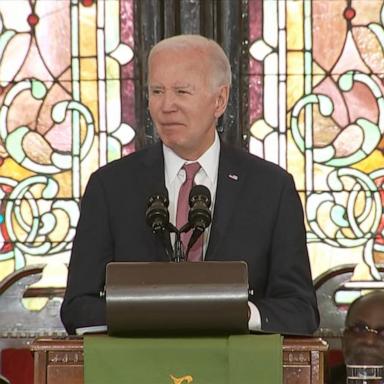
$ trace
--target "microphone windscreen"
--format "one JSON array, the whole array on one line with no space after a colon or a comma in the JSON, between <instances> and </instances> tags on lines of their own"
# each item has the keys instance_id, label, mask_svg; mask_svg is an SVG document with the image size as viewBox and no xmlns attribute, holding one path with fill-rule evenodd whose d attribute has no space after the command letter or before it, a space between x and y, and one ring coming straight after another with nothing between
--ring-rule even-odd
<instances>
[{"instance_id":1,"label":"microphone windscreen","mask_svg":"<svg viewBox=\"0 0 384 384\"><path fill-rule=\"evenodd\" d=\"M196 185L192 187L192 188L189 195L189 203L192 207L196 200L201 200L203 199L208 208L210 207L211 203L211 194L209 190L206 186L202 185Z\"/></svg>"},{"instance_id":2,"label":"microphone windscreen","mask_svg":"<svg viewBox=\"0 0 384 384\"><path fill-rule=\"evenodd\" d=\"M169 202L168 191L166 188L160 187L152 190L156 191L152 193L148 196L147 201L149 207L155 200L161 201L167 208L169 206Z\"/></svg>"},{"instance_id":3,"label":"microphone windscreen","mask_svg":"<svg viewBox=\"0 0 384 384\"><path fill-rule=\"evenodd\" d=\"M168 208L169 202L167 194L163 193L156 192L151 195L148 200L147 209L145 213L146 219L147 224L151 227L154 232L162 231L169 223L169 215Z\"/></svg>"}]
</instances>

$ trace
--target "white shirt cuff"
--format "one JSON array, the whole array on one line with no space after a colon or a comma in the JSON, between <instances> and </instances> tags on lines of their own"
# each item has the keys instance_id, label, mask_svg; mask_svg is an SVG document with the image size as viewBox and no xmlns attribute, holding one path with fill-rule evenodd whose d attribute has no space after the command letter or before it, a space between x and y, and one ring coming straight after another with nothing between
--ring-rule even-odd
<instances>
[{"instance_id":1,"label":"white shirt cuff","mask_svg":"<svg viewBox=\"0 0 384 384\"><path fill-rule=\"evenodd\" d=\"M254 331L260 331L261 329L261 318L260 313L256 305L249 301L248 302L249 308L251 313L248 325L249 325L249 330Z\"/></svg>"}]
</instances>

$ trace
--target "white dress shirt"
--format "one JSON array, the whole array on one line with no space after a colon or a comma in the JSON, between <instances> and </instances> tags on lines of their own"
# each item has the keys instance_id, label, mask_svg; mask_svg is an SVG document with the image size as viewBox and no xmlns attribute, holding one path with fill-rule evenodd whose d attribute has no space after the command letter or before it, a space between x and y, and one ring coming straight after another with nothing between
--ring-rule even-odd
<instances>
[{"instance_id":1,"label":"white dress shirt","mask_svg":"<svg viewBox=\"0 0 384 384\"><path fill-rule=\"evenodd\" d=\"M210 190L212 204L210 208L213 216L213 210L216 193L218 169L220 149L220 141L216 132L216 134L214 142L208 150L198 159L194 161L186 161L180 157L168 147L163 144L164 163L165 173L165 184L168 191L169 199L169 208L170 222L176 226L176 222L177 204L179 191L186 178L186 172L182 168L184 164L199 162L201 167L197 173L194 180L195 184L206 186ZM203 260L204 258L208 244L210 229L210 225L204 233L203 252ZM174 236L171 240L174 241Z\"/></svg>"},{"instance_id":2,"label":"white dress shirt","mask_svg":"<svg viewBox=\"0 0 384 384\"><path fill-rule=\"evenodd\" d=\"M210 208L213 216L213 211L216 194L220 149L220 140L216 131L214 142L206 152L199 158L193 161L187 161L178 156L172 149L163 144L164 165L165 173L165 184L168 191L169 199L169 208L170 222L175 225L176 223L176 213L179 189L185 180L186 176L185 170L182 169L183 165L193 162L199 162L201 167L194 179L195 184L207 186L211 194L211 199L212 203ZM259 311L253 303L248 302L251 313L249 321L249 330L260 330L261 326L261 320ZM204 233L203 254L204 259L208 244L211 225ZM174 242L174 234L171 241Z\"/></svg>"}]
</instances>

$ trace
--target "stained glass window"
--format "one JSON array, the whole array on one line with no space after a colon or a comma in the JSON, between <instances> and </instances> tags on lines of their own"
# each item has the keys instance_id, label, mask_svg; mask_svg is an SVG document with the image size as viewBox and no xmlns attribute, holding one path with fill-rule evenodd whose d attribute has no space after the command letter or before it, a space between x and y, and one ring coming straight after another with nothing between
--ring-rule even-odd
<instances>
[{"instance_id":1,"label":"stained glass window","mask_svg":"<svg viewBox=\"0 0 384 384\"><path fill-rule=\"evenodd\" d=\"M0 245L0 281L9 274L33 264L48 264L39 286L66 286L66 268L79 214L79 202L90 174L95 169L133 150L134 98L133 67L134 46L133 33L133 1L59 0L30 1L26 0L1 0L0 5Z\"/></svg>"},{"instance_id":2,"label":"stained glass window","mask_svg":"<svg viewBox=\"0 0 384 384\"><path fill-rule=\"evenodd\" d=\"M349 287L366 288L384 286L378 267L384 263L384 218L383 214L384 182L384 105L383 101L384 79L384 6L382 0L293 0L269 1L249 0L250 56L250 128L251 132L250 151L278 164L293 174L305 209L308 243L313 274L315 278L331 268L347 264L356 265Z\"/></svg>"},{"instance_id":3,"label":"stained glass window","mask_svg":"<svg viewBox=\"0 0 384 384\"><path fill-rule=\"evenodd\" d=\"M383 81L384 11L383 0L248 0L249 38L249 101L250 151L278 164L293 174L304 206L312 270L315 278L330 269L347 264L357 265L352 281L364 280L371 284L383 284L376 267L384 264L383 182L384 124ZM110 161L134 150L134 45L133 0L35 0L0 0L0 281L13 272L35 264L47 264L40 286L64 286L69 255L79 213L79 202L90 173Z\"/></svg>"}]
</instances>

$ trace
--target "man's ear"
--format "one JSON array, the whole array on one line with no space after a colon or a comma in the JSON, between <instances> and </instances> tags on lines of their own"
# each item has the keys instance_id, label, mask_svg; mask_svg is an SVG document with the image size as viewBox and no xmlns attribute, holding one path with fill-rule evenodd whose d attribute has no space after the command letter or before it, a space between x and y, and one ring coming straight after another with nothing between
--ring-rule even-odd
<instances>
[{"instance_id":1,"label":"man's ear","mask_svg":"<svg viewBox=\"0 0 384 384\"><path fill-rule=\"evenodd\" d=\"M219 91L218 91L216 100L215 117L218 119L224 113L228 103L230 89L229 85L222 85L224 86L220 86Z\"/></svg>"}]
</instances>

